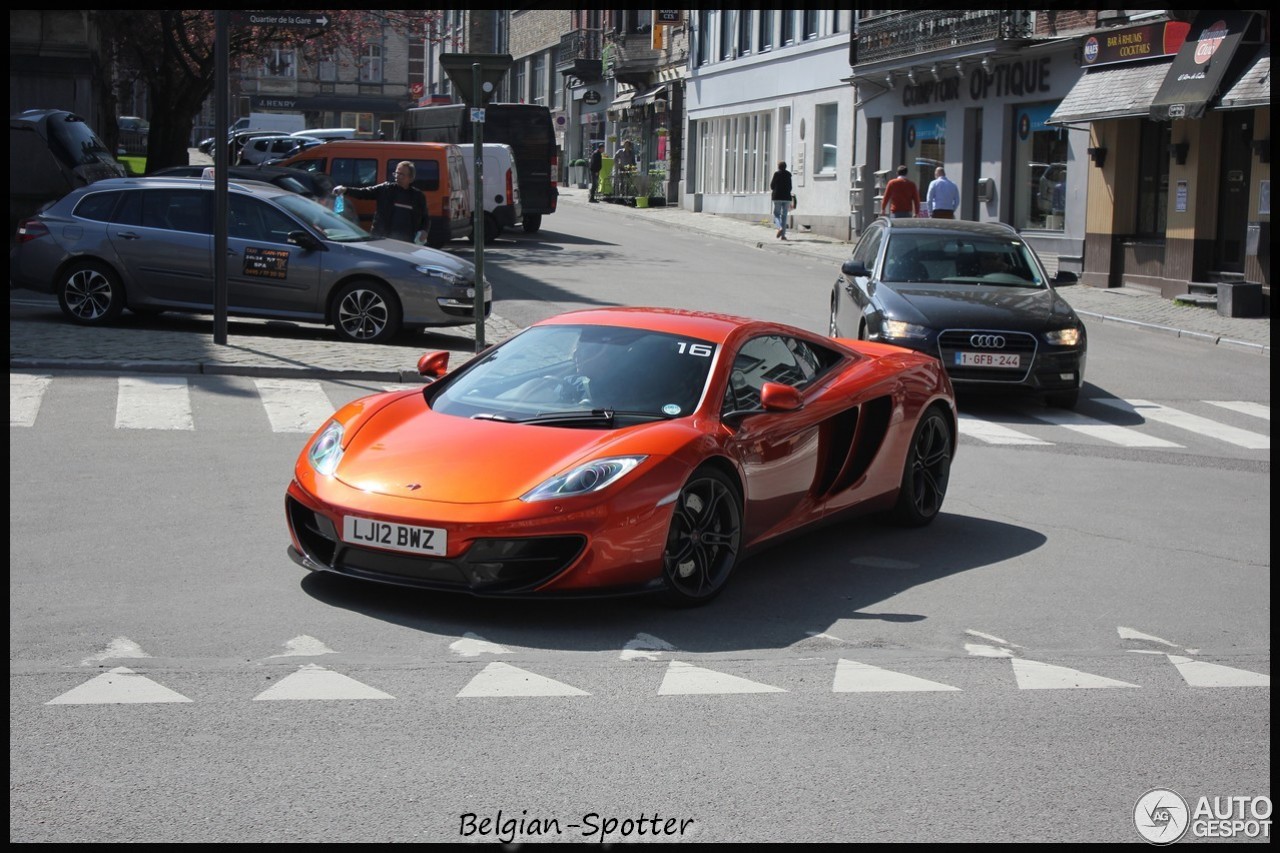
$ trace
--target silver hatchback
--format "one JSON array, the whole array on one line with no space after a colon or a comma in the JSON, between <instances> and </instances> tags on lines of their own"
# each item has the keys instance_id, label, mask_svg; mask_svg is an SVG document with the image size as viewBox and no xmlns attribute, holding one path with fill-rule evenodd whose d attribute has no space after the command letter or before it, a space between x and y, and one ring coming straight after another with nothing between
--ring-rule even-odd
<instances>
[{"instance_id":1,"label":"silver hatchback","mask_svg":"<svg viewBox=\"0 0 1280 853\"><path fill-rule=\"evenodd\" d=\"M229 184L227 288L228 314L333 325L342 340L383 344L403 330L474 323L475 273L473 264L442 251L397 240L375 238L337 213L300 195L267 184L248 181ZM55 294L66 318L81 325L113 323L125 308L150 315L165 311L212 313L214 304L213 249L213 181L197 179L129 178L102 180L76 190L20 224L11 257L11 286ZM492 287L484 282L484 315L491 311Z\"/></svg>"}]
</instances>

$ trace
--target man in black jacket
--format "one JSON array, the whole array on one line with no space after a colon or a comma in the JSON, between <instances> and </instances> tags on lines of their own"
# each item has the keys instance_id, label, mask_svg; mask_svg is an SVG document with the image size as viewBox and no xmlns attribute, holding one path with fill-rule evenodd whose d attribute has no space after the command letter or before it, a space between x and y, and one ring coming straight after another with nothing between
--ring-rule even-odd
<instances>
[{"instance_id":1,"label":"man in black jacket","mask_svg":"<svg viewBox=\"0 0 1280 853\"><path fill-rule=\"evenodd\" d=\"M792 197L792 175L786 168L785 162L780 161L770 183L774 225L777 229L775 237L782 240L787 240L786 233Z\"/></svg>"},{"instance_id":2,"label":"man in black jacket","mask_svg":"<svg viewBox=\"0 0 1280 853\"><path fill-rule=\"evenodd\" d=\"M412 186L416 173L415 165L409 161L402 161L396 166L395 180L364 187L335 186L333 190L335 196L349 194L355 198L376 199L375 213L371 231L374 236L403 240L407 242L425 241L428 224L428 213L425 195Z\"/></svg>"},{"instance_id":3,"label":"man in black jacket","mask_svg":"<svg viewBox=\"0 0 1280 853\"><path fill-rule=\"evenodd\" d=\"M602 169L603 149L603 143L598 142L594 144L592 152L588 162L588 169L590 174L589 195L588 201L592 203L597 202L596 194L599 181L599 176Z\"/></svg>"}]
</instances>

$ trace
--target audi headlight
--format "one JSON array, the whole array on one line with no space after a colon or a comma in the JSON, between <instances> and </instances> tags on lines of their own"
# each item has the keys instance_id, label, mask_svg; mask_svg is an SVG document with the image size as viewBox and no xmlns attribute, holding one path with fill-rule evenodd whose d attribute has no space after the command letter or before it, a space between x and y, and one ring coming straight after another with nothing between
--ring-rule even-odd
<instances>
[{"instance_id":1,"label":"audi headlight","mask_svg":"<svg viewBox=\"0 0 1280 853\"><path fill-rule=\"evenodd\" d=\"M928 337L929 329L919 325L893 320L885 320L882 332L882 337L890 339L918 338L922 339Z\"/></svg>"},{"instance_id":2,"label":"audi headlight","mask_svg":"<svg viewBox=\"0 0 1280 853\"><path fill-rule=\"evenodd\" d=\"M643 461L647 456L627 456L601 459L582 464L565 473L552 477L520 498L527 502L583 495L599 491L620 479Z\"/></svg>"},{"instance_id":3,"label":"audi headlight","mask_svg":"<svg viewBox=\"0 0 1280 853\"><path fill-rule=\"evenodd\" d=\"M431 265L420 265L415 267L415 271L421 274L438 279L445 284L449 286L460 286L467 283L467 279L463 276L444 268Z\"/></svg>"},{"instance_id":4,"label":"audi headlight","mask_svg":"<svg viewBox=\"0 0 1280 853\"><path fill-rule=\"evenodd\" d=\"M1081 337L1081 330L1077 327L1062 329L1045 332L1045 337L1047 342L1052 345L1065 346L1075 346L1079 344Z\"/></svg>"},{"instance_id":5,"label":"audi headlight","mask_svg":"<svg viewBox=\"0 0 1280 853\"><path fill-rule=\"evenodd\" d=\"M309 461L314 470L323 475L329 476L333 474L343 455L342 441L344 433L343 425L335 421L330 421L323 429L312 444L308 455Z\"/></svg>"}]
</instances>

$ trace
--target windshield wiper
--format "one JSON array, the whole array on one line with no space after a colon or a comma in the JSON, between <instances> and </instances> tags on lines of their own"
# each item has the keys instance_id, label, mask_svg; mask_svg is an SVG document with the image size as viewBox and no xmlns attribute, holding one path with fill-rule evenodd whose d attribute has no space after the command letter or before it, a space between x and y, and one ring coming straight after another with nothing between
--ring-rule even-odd
<instances>
[{"instance_id":1,"label":"windshield wiper","mask_svg":"<svg viewBox=\"0 0 1280 853\"><path fill-rule=\"evenodd\" d=\"M631 419L658 420L666 419L665 415L639 411L625 411L609 409L593 409L588 411L578 410L546 412L526 418L512 419L512 423L541 425L588 426L612 426L616 419L623 418ZM496 416L490 416L496 420L505 420Z\"/></svg>"}]
</instances>

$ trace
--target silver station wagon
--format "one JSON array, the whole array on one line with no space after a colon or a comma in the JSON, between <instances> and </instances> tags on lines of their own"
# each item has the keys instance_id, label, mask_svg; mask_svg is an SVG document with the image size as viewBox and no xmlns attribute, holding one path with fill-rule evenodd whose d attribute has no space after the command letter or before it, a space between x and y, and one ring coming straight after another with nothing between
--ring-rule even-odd
<instances>
[{"instance_id":1,"label":"silver station wagon","mask_svg":"<svg viewBox=\"0 0 1280 853\"><path fill-rule=\"evenodd\" d=\"M401 331L474 323L475 271L472 263L445 252L393 239L376 238L325 206L288 190L253 181L229 183L227 284L228 314L328 324L347 342L388 342ZM21 222L11 254L11 286L55 294L67 319L82 325L110 324L127 308L138 313L182 312L212 313L214 304L213 258L213 181L176 178L105 179L73 191L35 216ZM491 310L492 288L484 283L485 315Z\"/></svg>"}]
</instances>

